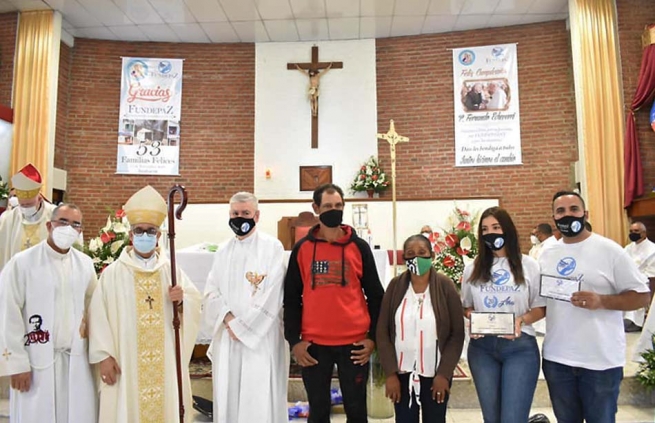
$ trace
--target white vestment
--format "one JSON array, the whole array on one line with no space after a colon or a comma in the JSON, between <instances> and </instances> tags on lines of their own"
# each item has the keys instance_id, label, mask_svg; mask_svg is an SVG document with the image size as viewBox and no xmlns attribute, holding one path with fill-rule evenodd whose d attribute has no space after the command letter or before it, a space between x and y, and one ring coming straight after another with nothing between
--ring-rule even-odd
<instances>
[{"instance_id":1,"label":"white vestment","mask_svg":"<svg viewBox=\"0 0 655 423\"><path fill-rule=\"evenodd\" d=\"M24 218L19 207L6 211L0 215L0 271L15 254L39 243L49 237L45 223L50 220L52 212L55 208L53 204L43 201L41 208L33 219L29 219Z\"/></svg>"},{"instance_id":2,"label":"white vestment","mask_svg":"<svg viewBox=\"0 0 655 423\"><path fill-rule=\"evenodd\" d=\"M88 360L88 344L83 332L86 325L84 318L87 306L96 284L96 277L92 261L89 257L72 248L67 254L59 254L44 241L36 246L14 256L0 274L0 363L0 376L13 375L31 371L31 385L28 392L22 393L12 389L10 395L10 418L12 423L92 423L97 421L97 402L92 370Z\"/></svg>"},{"instance_id":3,"label":"white vestment","mask_svg":"<svg viewBox=\"0 0 655 423\"><path fill-rule=\"evenodd\" d=\"M625 247L625 250L636 263L640 271L650 278L655 277L655 244L649 240L646 239L639 243L632 242ZM624 319L631 321L635 324L640 327L644 325L645 311L645 307L637 310L625 312L624 315Z\"/></svg>"},{"instance_id":4,"label":"white vestment","mask_svg":"<svg viewBox=\"0 0 655 423\"><path fill-rule=\"evenodd\" d=\"M173 323L173 306L168 293L171 282L171 263L163 253L153 258L151 267L136 258L132 247L126 247L117 261L108 266L102 273L89 309L89 358L91 363L98 363L111 356L116 360L121 371L115 384L110 386L99 380L100 406L99 423L143 423L147 422L168 423L179 422L175 342ZM183 311L180 315L180 338L185 421L190 422L192 411L191 391L188 367L197 334L202 296L178 267L177 282L184 292Z\"/></svg>"},{"instance_id":5,"label":"white vestment","mask_svg":"<svg viewBox=\"0 0 655 423\"><path fill-rule=\"evenodd\" d=\"M288 346L284 339L281 318L283 298L283 281L285 272L284 249L280 241L257 230L243 241L233 238L217 251L205 290L204 323L213 337L210 351L213 367L214 423L284 423L288 421L287 400L288 366ZM232 340L222 322L229 311L236 317L228 324L239 341Z\"/></svg>"}]
</instances>

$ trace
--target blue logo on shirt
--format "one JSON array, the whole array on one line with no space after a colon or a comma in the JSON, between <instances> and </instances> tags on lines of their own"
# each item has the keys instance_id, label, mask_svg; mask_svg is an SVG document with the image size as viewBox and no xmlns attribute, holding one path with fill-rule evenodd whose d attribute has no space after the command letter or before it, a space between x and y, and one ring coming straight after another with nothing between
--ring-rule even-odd
<instances>
[{"instance_id":1,"label":"blue logo on shirt","mask_svg":"<svg viewBox=\"0 0 655 423\"><path fill-rule=\"evenodd\" d=\"M499 269L495 271L494 271L492 275L492 281L494 285L503 285L505 284L509 281L510 277L510 272L504 269Z\"/></svg>"},{"instance_id":2,"label":"blue logo on shirt","mask_svg":"<svg viewBox=\"0 0 655 423\"><path fill-rule=\"evenodd\" d=\"M483 302L485 307L488 308L496 308L498 305L498 299L494 296L485 296Z\"/></svg>"},{"instance_id":3,"label":"blue logo on shirt","mask_svg":"<svg viewBox=\"0 0 655 423\"><path fill-rule=\"evenodd\" d=\"M563 276L567 276L574 272L576 268L577 264L574 258L570 257L565 257L558 262L557 267L557 272Z\"/></svg>"}]
</instances>

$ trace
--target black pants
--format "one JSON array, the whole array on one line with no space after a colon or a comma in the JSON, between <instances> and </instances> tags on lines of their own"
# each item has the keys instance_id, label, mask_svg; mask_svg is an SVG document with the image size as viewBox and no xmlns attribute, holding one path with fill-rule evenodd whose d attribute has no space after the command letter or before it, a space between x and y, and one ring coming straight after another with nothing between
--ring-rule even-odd
<instances>
[{"instance_id":1,"label":"black pants","mask_svg":"<svg viewBox=\"0 0 655 423\"><path fill-rule=\"evenodd\" d=\"M309 412L308 423L330 423L331 399L330 389L334 365L337 365L339 382L341 390L348 423L367 423L366 388L369 370L369 364L361 366L354 364L351 359L352 351L358 348L352 345L336 346L325 346L312 344L307 351L318 361L317 365L302 368L302 377L309 401Z\"/></svg>"},{"instance_id":2,"label":"black pants","mask_svg":"<svg viewBox=\"0 0 655 423\"><path fill-rule=\"evenodd\" d=\"M446 410L449 397L449 393L447 393L443 403L438 403L432 399L432 393L431 389L434 378L427 378L420 376L420 397L423 423L446 423ZM419 423L419 407L416 401L415 393L412 390L412 406L410 407L409 387L410 373L404 373L398 375L400 382L401 398L399 403L394 404L395 410L395 419L396 423Z\"/></svg>"}]
</instances>

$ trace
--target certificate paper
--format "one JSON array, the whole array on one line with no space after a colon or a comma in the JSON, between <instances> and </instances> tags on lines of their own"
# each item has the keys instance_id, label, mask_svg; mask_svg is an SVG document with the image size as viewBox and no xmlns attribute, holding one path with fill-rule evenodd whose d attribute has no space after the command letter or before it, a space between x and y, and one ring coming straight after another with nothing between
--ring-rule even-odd
<instances>
[{"instance_id":1,"label":"certificate paper","mask_svg":"<svg viewBox=\"0 0 655 423\"><path fill-rule=\"evenodd\" d=\"M541 274L540 291L540 296L557 300L569 302L571 301L571 295L575 292L580 291L581 282L577 279Z\"/></svg>"},{"instance_id":2,"label":"certificate paper","mask_svg":"<svg viewBox=\"0 0 655 423\"><path fill-rule=\"evenodd\" d=\"M471 324L471 335L515 335L515 317L514 313L508 312L495 313L489 312L471 312L470 318Z\"/></svg>"}]
</instances>

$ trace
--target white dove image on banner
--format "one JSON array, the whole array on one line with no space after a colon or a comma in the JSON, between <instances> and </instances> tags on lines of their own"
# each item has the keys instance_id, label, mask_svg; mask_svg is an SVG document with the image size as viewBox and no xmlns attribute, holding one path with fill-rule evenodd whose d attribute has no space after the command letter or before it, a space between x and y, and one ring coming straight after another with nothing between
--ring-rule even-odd
<instances>
[{"instance_id":1,"label":"white dove image on banner","mask_svg":"<svg viewBox=\"0 0 655 423\"><path fill-rule=\"evenodd\" d=\"M179 175L180 126L182 77L183 59L130 58L125 56L122 60L122 68L118 141L117 174L167 175Z\"/></svg>"},{"instance_id":2,"label":"white dove image on banner","mask_svg":"<svg viewBox=\"0 0 655 423\"><path fill-rule=\"evenodd\" d=\"M522 164L519 101L516 44L501 45L453 49L455 139L456 167L514 165Z\"/></svg>"}]
</instances>

